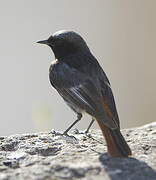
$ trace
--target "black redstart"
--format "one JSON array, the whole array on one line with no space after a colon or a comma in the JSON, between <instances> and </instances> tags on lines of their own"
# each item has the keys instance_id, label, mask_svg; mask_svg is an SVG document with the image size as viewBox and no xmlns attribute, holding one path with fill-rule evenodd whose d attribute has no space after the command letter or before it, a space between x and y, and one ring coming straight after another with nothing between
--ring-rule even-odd
<instances>
[{"instance_id":1,"label":"black redstart","mask_svg":"<svg viewBox=\"0 0 156 180\"><path fill-rule=\"evenodd\" d=\"M120 125L115 103L110 83L105 73L94 56L92 54L86 43L82 37L78 34L72 31L66 31L62 30L55 33L46 40L38 41L38 43L45 44L49 46L53 50L55 57L55 61L51 65L49 71L49 76L51 84L58 92L64 100L77 115L77 120L63 133L65 134L82 118L82 114L85 112L92 116L93 119L91 123L92 125L94 118L97 122L106 140L109 155L113 157L127 157L131 155L131 151L120 131Z\"/></svg>"}]
</instances>

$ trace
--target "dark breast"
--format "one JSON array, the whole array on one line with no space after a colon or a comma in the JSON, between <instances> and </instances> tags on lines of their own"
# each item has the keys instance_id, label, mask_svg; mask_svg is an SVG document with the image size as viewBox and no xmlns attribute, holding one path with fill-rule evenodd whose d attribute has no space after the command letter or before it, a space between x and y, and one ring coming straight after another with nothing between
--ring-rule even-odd
<instances>
[{"instance_id":1,"label":"dark breast","mask_svg":"<svg viewBox=\"0 0 156 180\"><path fill-rule=\"evenodd\" d=\"M77 73L77 70L69 66L65 63L61 61L54 61L51 65L49 71L49 77L51 85L57 89L64 88L68 88L73 86L81 81L82 77L78 71ZM71 81L74 80L76 81Z\"/></svg>"},{"instance_id":2,"label":"dark breast","mask_svg":"<svg viewBox=\"0 0 156 180\"><path fill-rule=\"evenodd\" d=\"M60 63L56 60L52 62L49 69L49 78L51 85L55 88L58 86L59 82L58 82L60 78L59 79L60 69Z\"/></svg>"}]
</instances>

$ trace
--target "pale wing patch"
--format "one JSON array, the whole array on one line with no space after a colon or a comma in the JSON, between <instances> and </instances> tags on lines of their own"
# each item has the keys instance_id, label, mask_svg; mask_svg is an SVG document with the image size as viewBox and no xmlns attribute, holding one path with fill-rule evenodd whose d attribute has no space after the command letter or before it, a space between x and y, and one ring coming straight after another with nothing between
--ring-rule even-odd
<instances>
[{"instance_id":1,"label":"pale wing patch","mask_svg":"<svg viewBox=\"0 0 156 180\"><path fill-rule=\"evenodd\" d=\"M94 109L84 98L80 93L79 91L79 87L73 87L69 89L71 90L70 91L78 98L85 104L90 107L90 108L94 110Z\"/></svg>"}]
</instances>

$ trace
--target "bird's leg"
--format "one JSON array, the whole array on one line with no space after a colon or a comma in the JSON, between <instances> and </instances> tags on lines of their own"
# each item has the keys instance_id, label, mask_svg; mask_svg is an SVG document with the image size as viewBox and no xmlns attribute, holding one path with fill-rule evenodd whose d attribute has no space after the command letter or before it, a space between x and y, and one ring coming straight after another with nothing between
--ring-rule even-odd
<instances>
[{"instance_id":1,"label":"bird's leg","mask_svg":"<svg viewBox=\"0 0 156 180\"><path fill-rule=\"evenodd\" d=\"M73 123L64 131L63 135L68 135L68 131L78 122L81 120L82 116L81 112L80 114L79 112L77 115L77 120L73 122L75 123Z\"/></svg>"},{"instance_id":2,"label":"bird's leg","mask_svg":"<svg viewBox=\"0 0 156 180\"><path fill-rule=\"evenodd\" d=\"M88 133L91 127L94 122L94 118L92 118L92 120L89 125L85 132L85 134L89 134Z\"/></svg>"},{"instance_id":3,"label":"bird's leg","mask_svg":"<svg viewBox=\"0 0 156 180\"><path fill-rule=\"evenodd\" d=\"M91 137L90 133L89 135L88 133L91 127L95 120L94 119L93 117L92 120L89 125L87 129L84 131L80 133L76 128L75 130L75 134L84 134L88 136L89 137Z\"/></svg>"}]
</instances>

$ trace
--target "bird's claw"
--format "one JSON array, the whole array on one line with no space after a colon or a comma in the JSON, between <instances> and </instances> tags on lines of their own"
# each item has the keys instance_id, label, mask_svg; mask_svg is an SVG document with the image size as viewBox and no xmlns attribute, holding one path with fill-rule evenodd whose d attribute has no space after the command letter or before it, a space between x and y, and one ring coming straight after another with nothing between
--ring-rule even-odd
<instances>
[{"instance_id":1,"label":"bird's claw","mask_svg":"<svg viewBox=\"0 0 156 180\"><path fill-rule=\"evenodd\" d=\"M85 135L89 138L93 137L92 136L90 133L86 132L85 131Z\"/></svg>"},{"instance_id":2,"label":"bird's claw","mask_svg":"<svg viewBox=\"0 0 156 180\"><path fill-rule=\"evenodd\" d=\"M64 133L56 132L55 135L68 137L71 138L75 139L76 141L76 137L74 136L72 136L65 132Z\"/></svg>"},{"instance_id":3,"label":"bird's claw","mask_svg":"<svg viewBox=\"0 0 156 180\"><path fill-rule=\"evenodd\" d=\"M90 138L93 136L89 133L90 132L86 130L84 131L79 131L78 129L74 129L73 133L74 131L74 134L82 134Z\"/></svg>"},{"instance_id":4,"label":"bird's claw","mask_svg":"<svg viewBox=\"0 0 156 180\"><path fill-rule=\"evenodd\" d=\"M67 137L72 138L76 140L76 137L68 134L67 133L63 133L62 135Z\"/></svg>"},{"instance_id":5,"label":"bird's claw","mask_svg":"<svg viewBox=\"0 0 156 180\"><path fill-rule=\"evenodd\" d=\"M68 134L67 132L62 132L64 133L57 132L53 130L52 133L53 134L55 134L55 136L63 136L75 139L76 141L76 137Z\"/></svg>"}]
</instances>

